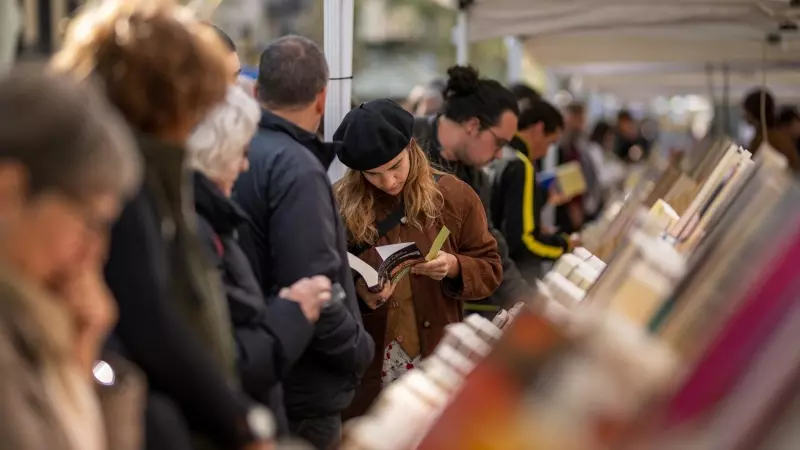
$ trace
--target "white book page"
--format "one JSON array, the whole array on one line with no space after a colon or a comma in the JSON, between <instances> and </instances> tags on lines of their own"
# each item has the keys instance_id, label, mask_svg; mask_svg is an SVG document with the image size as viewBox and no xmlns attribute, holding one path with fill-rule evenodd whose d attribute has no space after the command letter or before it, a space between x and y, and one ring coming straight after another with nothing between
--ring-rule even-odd
<instances>
[{"instance_id":1,"label":"white book page","mask_svg":"<svg viewBox=\"0 0 800 450\"><path fill-rule=\"evenodd\" d=\"M401 243L397 244L393 244L382 246L376 247L376 250L381 258L385 261L392 255L397 252L401 250L415 244L413 243Z\"/></svg>"},{"instance_id":2,"label":"white book page","mask_svg":"<svg viewBox=\"0 0 800 450\"><path fill-rule=\"evenodd\" d=\"M368 287L373 287L378 285L378 272L367 263L348 252L348 260L350 268L357 271L362 276Z\"/></svg>"}]
</instances>

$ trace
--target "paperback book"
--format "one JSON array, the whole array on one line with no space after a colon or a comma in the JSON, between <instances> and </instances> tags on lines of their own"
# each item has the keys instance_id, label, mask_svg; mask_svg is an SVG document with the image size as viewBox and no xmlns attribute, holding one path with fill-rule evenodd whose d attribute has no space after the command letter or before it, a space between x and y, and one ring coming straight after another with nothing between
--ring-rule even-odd
<instances>
[{"instance_id":1,"label":"paperback book","mask_svg":"<svg viewBox=\"0 0 800 450\"><path fill-rule=\"evenodd\" d=\"M430 261L436 258L444 243L451 233L447 227L443 226L433 243L428 253L424 255L415 242L409 242L380 246L375 248L383 261L377 270L353 254L348 253L348 259L350 267L361 275L372 292L379 292L386 282L397 283L407 274L414 265Z\"/></svg>"}]
</instances>

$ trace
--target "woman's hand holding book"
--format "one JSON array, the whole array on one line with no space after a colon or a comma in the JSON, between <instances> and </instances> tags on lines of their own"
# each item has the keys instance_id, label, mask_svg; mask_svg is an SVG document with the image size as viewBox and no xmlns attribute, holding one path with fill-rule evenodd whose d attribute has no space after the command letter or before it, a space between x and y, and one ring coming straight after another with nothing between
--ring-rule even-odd
<instances>
[{"instance_id":1,"label":"woman's hand holding book","mask_svg":"<svg viewBox=\"0 0 800 450\"><path fill-rule=\"evenodd\" d=\"M439 250L437 257L430 261L413 266L412 273L416 275L426 276L437 281L446 278L457 278L460 274L460 265L457 258L453 255Z\"/></svg>"},{"instance_id":2,"label":"woman's hand holding book","mask_svg":"<svg viewBox=\"0 0 800 450\"><path fill-rule=\"evenodd\" d=\"M358 296L372 309L376 309L386 303L393 293L395 286L390 282L385 282L381 290L382 291L376 293L371 291L363 278L358 278L356 282L356 288Z\"/></svg>"}]
</instances>

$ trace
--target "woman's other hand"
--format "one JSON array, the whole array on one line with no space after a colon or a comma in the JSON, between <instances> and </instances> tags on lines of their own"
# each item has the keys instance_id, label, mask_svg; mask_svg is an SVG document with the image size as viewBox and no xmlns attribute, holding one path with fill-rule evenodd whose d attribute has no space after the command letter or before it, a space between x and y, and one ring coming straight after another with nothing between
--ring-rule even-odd
<instances>
[{"instance_id":1,"label":"woman's other hand","mask_svg":"<svg viewBox=\"0 0 800 450\"><path fill-rule=\"evenodd\" d=\"M453 255L442 251L440 251L435 259L412 267L412 273L416 275L425 276L438 281L446 278L457 278L460 274L460 265L457 258Z\"/></svg>"},{"instance_id":2,"label":"woman's other hand","mask_svg":"<svg viewBox=\"0 0 800 450\"><path fill-rule=\"evenodd\" d=\"M358 296L372 309L376 309L386 303L393 293L395 286L390 282L386 282L380 292L376 293L370 291L363 278L359 278L356 282L356 288Z\"/></svg>"}]
</instances>

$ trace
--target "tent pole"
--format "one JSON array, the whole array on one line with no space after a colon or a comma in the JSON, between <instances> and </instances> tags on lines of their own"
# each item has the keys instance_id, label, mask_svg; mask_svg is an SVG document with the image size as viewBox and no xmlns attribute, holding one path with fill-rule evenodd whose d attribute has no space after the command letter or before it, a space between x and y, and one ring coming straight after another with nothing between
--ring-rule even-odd
<instances>
[{"instance_id":1,"label":"tent pole","mask_svg":"<svg viewBox=\"0 0 800 450\"><path fill-rule=\"evenodd\" d=\"M330 78L327 90L327 98L324 119L324 139L328 141L332 140L332 136L351 107L353 42L354 12L354 0L325 0L324 7L324 50L329 67ZM329 168L328 173L332 183L344 176L347 168L336 158Z\"/></svg>"},{"instance_id":2,"label":"tent pole","mask_svg":"<svg viewBox=\"0 0 800 450\"><path fill-rule=\"evenodd\" d=\"M713 116L713 124L714 136L723 136L722 114L717 101L716 90L714 82L714 67L712 63L706 63L705 70L708 92L709 98L712 106Z\"/></svg>"},{"instance_id":3,"label":"tent pole","mask_svg":"<svg viewBox=\"0 0 800 450\"><path fill-rule=\"evenodd\" d=\"M524 46L521 40L515 36L507 36L505 39L505 43L507 50L507 80L509 84L521 81L522 80L523 70L522 65L524 57Z\"/></svg>"},{"instance_id":4,"label":"tent pole","mask_svg":"<svg viewBox=\"0 0 800 450\"><path fill-rule=\"evenodd\" d=\"M722 101L723 105L723 112L722 119L723 121L722 132L724 136L728 136L730 125L730 66L726 61L723 65L723 97Z\"/></svg>"},{"instance_id":5,"label":"tent pole","mask_svg":"<svg viewBox=\"0 0 800 450\"><path fill-rule=\"evenodd\" d=\"M458 65L467 65L469 62L469 8L472 4L472 0L460 0L456 25L453 31L453 41L456 48L456 61Z\"/></svg>"}]
</instances>

